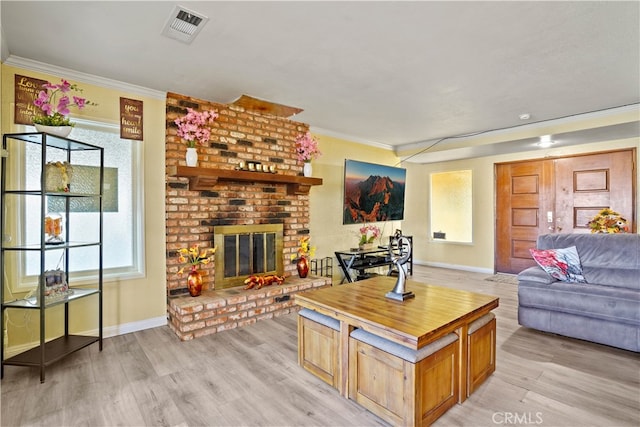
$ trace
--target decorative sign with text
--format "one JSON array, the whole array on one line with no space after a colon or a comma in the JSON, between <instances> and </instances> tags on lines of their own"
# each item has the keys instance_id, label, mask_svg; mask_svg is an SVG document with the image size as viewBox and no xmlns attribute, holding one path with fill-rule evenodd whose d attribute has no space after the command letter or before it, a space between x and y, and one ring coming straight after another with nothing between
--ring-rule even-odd
<instances>
[{"instance_id":1,"label":"decorative sign with text","mask_svg":"<svg viewBox=\"0 0 640 427\"><path fill-rule=\"evenodd\" d=\"M143 101L120 97L120 138L124 139L139 140L143 140Z\"/></svg>"},{"instance_id":2,"label":"decorative sign with text","mask_svg":"<svg viewBox=\"0 0 640 427\"><path fill-rule=\"evenodd\" d=\"M33 102L37 98L40 91L43 90L43 86L48 81L39 79L19 75L15 74L15 101L14 124L21 124L32 125L32 118L43 113L35 106Z\"/></svg>"}]
</instances>

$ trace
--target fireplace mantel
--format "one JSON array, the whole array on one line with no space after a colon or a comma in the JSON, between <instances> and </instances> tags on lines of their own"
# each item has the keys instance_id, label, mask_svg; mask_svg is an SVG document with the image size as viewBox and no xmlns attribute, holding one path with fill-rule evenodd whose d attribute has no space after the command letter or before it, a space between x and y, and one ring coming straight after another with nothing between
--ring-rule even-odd
<instances>
[{"instance_id":1,"label":"fireplace mantel","mask_svg":"<svg viewBox=\"0 0 640 427\"><path fill-rule=\"evenodd\" d=\"M169 176L184 177L189 178L189 189L197 191L210 190L220 181L245 182L262 182L286 184L288 194L308 194L311 186L318 185L322 185L323 180L320 178L286 175L279 173L271 173L224 169L216 168L205 168L181 166L169 166L167 169Z\"/></svg>"}]
</instances>

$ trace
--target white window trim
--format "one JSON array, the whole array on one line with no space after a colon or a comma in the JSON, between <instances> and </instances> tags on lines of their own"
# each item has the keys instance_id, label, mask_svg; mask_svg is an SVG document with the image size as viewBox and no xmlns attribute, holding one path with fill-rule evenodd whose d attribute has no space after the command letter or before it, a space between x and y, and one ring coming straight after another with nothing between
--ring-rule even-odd
<instances>
[{"instance_id":1,"label":"white window trim","mask_svg":"<svg viewBox=\"0 0 640 427\"><path fill-rule=\"evenodd\" d=\"M103 283L118 282L125 280L138 279L146 277L145 255L144 214L144 162L142 141L133 147L133 166L137 172L133 177L137 191L132 201L132 207L134 220L135 234L132 251L133 255L133 266L103 269ZM18 293L32 291L38 284L38 275L26 275L26 258L22 256L23 252L6 251L5 256L5 263L9 260L16 266L15 273L11 275L9 282L11 285L9 291ZM74 118L74 122L81 127L94 129L109 132L119 132L119 126L114 124ZM97 270L89 270L70 274L74 285L94 284L97 277ZM24 241L24 236L26 232L25 225L21 221L14 232L21 234L21 241ZM25 163L24 153L21 149L18 153L11 153L17 157L17 162ZM24 167L17 179L24 183ZM24 212L25 207L22 202L17 212ZM28 125L24 125L22 131L30 132ZM105 224L105 232L108 228L108 224ZM17 224L19 220L12 223Z\"/></svg>"}]
</instances>

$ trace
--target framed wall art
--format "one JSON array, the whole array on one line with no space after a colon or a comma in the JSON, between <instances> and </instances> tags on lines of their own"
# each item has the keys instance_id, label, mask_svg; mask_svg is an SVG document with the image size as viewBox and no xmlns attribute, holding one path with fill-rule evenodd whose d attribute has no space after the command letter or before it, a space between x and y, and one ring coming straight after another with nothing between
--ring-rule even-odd
<instances>
[{"instance_id":1,"label":"framed wall art","mask_svg":"<svg viewBox=\"0 0 640 427\"><path fill-rule=\"evenodd\" d=\"M352 224L383 221L403 220L404 208L406 173L406 169L351 160L345 160L344 183L343 224Z\"/></svg>"}]
</instances>

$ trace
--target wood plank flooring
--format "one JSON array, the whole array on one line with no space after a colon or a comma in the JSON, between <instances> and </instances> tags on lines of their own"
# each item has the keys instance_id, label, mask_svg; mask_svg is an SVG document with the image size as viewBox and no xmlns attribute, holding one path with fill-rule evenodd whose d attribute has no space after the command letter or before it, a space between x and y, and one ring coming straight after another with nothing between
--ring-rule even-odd
<instances>
[{"instance_id":1,"label":"wood plank flooring","mask_svg":"<svg viewBox=\"0 0 640 427\"><path fill-rule=\"evenodd\" d=\"M106 339L101 354L96 344L77 353L48 368L46 383L40 384L37 369L8 366L1 384L1 426L373 426L388 425L355 403L343 398L332 388L297 366L296 315L289 315L182 343L166 326ZM463 405L456 405L437 421L434 426L507 426L511 425L564 426L640 426L640 356L635 353L522 328L517 323L517 288L514 284L486 281L487 274L432 268L415 265L414 280L494 295L500 297L500 305L495 311L497 318L497 370Z\"/></svg>"}]
</instances>

